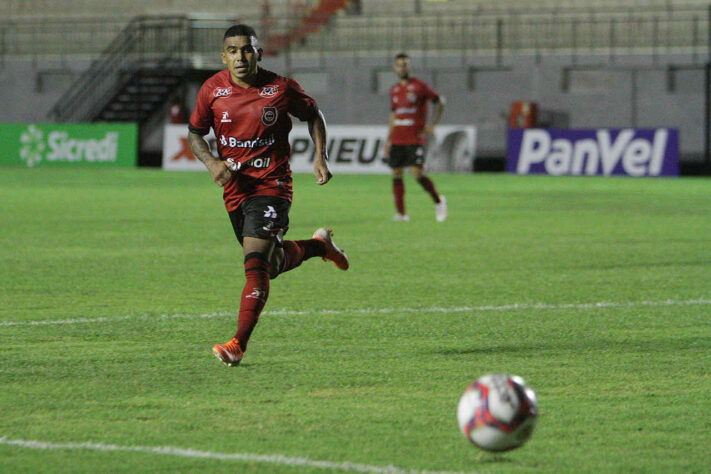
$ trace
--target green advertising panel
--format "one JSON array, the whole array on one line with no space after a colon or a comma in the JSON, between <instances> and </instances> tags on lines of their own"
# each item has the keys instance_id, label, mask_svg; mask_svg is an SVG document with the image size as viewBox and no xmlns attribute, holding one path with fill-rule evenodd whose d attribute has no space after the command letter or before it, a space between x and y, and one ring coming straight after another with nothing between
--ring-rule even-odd
<instances>
[{"instance_id":1,"label":"green advertising panel","mask_svg":"<svg viewBox=\"0 0 711 474\"><path fill-rule=\"evenodd\" d=\"M31 167L53 165L79 164L84 165L110 165L135 166L137 161L137 127L135 123L60 124L11 124L0 124L0 164L21 165Z\"/></svg>"}]
</instances>

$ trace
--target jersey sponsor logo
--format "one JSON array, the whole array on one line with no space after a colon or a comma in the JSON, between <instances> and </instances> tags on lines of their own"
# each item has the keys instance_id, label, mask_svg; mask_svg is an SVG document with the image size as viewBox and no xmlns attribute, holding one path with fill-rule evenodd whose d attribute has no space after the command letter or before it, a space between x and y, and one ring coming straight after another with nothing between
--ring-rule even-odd
<instances>
[{"instance_id":1,"label":"jersey sponsor logo","mask_svg":"<svg viewBox=\"0 0 711 474\"><path fill-rule=\"evenodd\" d=\"M225 112L222 112L222 116L221 123L232 122L232 121L233 120L229 119L229 115L227 111L223 111Z\"/></svg>"},{"instance_id":2,"label":"jersey sponsor logo","mask_svg":"<svg viewBox=\"0 0 711 474\"><path fill-rule=\"evenodd\" d=\"M276 123L278 116L278 111L276 107L270 107L263 107L263 112L261 118L262 123L267 126L270 126Z\"/></svg>"},{"instance_id":3,"label":"jersey sponsor logo","mask_svg":"<svg viewBox=\"0 0 711 474\"><path fill-rule=\"evenodd\" d=\"M268 168L271 163L271 157L255 157L257 158L252 158L243 163L241 167L249 167L262 169L263 168Z\"/></svg>"},{"instance_id":4,"label":"jersey sponsor logo","mask_svg":"<svg viewBox=\"0 0 711 474\"><path fill-rule=\"evenodd\" d=\"M414 93L411 92L407 94L407 98L410 103L415 103L417 100L417 95Z\"/></svg>"},{"instance_id":5,"label":"jersey sponsor logo","mask_svg":"<svg viewBox=\"0 0 711 474\"><path fill-rule=\"evenodd\" d=\"M398 114L413 114L417 112L417 109L414 107L399 107L401 108L396 108L395 113Z\"/></svg>"},{"instance_id":6,"label":"jersey sponsor logo","mask_svg":"<svg viewBox=\"0 0 711 474\"><path fill-rule=\"evenodd\" d=\"M259 95L263 97L271 97L275 96L278 92L279 85L270 85L268 86L262 87L259 91Z\"/></svg>"},{"instance_id":7,"label":"jersey sponsor logo","mask_svg":"<svg viewBox=\"0 0 711 474\"><path fill-rule=\"evenodd\" d=\"M273 145L276 141L273 136L242 140L235 137L226 137L223 135L220 136L220 143L223 147L240 148L252 148L267 147Z\"/></svg>"},{"instance_id":8,"label":"jersey sponsor logo","mask_svg":"<svg viewBox=\"0 0 711 474\"><path fill-rule=\"evenodd\" d=\"M214 96L215 98L224 97L228 97L232 95L232 90L231 86L226 88L216 88L214 91Z\"/></svg>"},{"instance_id":9,"label":"jersey sponsor logo","mask_svg":"<svg viewBox=\"0 0 711 474\"><path fill-rule=\"evenodd\" d=\"M397 119L394 121L394 125L397 126L413 126L415 123L414 119L408 118L406 119Z\"/></svg>"}]
</instances>

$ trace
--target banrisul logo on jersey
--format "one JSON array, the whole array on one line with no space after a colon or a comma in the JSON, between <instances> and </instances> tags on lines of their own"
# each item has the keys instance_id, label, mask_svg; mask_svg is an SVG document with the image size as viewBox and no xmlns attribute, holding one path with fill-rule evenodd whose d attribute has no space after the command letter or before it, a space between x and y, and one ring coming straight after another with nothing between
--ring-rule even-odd
<instances>
[{"instance_id":1,"label":"banrisul logo on jersey","mask_svg":"<svg viewBox=\"0 0 711 474\"><path fill-rule=\"evenodd\" d=\"M575 175L622 175L638 177L649 176L678 176L679 160L679 147L678 130L663 128L658 129L612 129L578 130L515 129L508 131L507 162L507 170L512 173L523 174Z\"/></svg>"},{"instance_id":2,"label":"banrisul logo on jersey","mask_svg":"<svg viewBox=\"0 0 711 474\"><path fill-rule=\"evenodd\" d=\"M84 164L91 165L113 165L132 166L136 164L137 150L137 130L135 124L0 124L0 146L4 150L0 157L0 163L20 165L31 167L50 165Z\"/></svg>"}]
</instances>

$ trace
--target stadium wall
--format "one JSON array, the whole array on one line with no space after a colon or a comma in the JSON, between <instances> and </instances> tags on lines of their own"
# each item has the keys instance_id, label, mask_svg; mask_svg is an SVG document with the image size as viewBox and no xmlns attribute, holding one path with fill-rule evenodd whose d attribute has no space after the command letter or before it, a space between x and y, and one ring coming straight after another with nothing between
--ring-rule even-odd
<instances>
[{"instance_id":1,"label":"stadium wall","mask_svg":"<svg viewBox=\"0 0 711 474\"><path fill-rule=\"evenodd\" d=\"M580 56L573 62L569 56L512 56L501 62L495 57L430 56L424 57L413 54L414 74L432 84L448 101L443 121L450 124L475 125L477 129L477 157L504 156L508 113L512 102L522 100L537 102L542 110L543 125L562 128L633 127L641 128L670 127L679 129L682 162L702 160L704 151L704 70L697 57L680 54L621 56ZM396 80L391 70L391 58L380 55L371 57L359 56L331 57L294 55L266 58L262 66L282 73L290 71L317 100L330 124L377 124L386 122L388 115L388 88ZM72 60L67 64L37 64L31 61L7 58L0 74L0 104L6 121L45 121L49 111L77 74L89 65L88 61ZM149 150L159 152L162 141L162 126L157 126L144 136ZM189 87L186 102L191 108L200 84L196 82Z\"/></svg>"}]
</instances>

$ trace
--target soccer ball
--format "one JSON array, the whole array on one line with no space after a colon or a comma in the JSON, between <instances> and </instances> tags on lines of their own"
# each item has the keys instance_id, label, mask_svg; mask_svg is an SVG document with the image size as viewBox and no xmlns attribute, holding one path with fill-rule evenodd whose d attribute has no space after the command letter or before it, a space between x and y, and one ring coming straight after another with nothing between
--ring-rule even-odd
<instances>
[{"instance_id":1,"label":"soccer ball","mask_svg":"<svg viewBox=\"0 0 711 474\"><path fill-rule=\"evenodd\" d=\"M521 377L498 374L489 374L481 377L466 389L458 404L457 416L460 428L465 437L480 449L497 452L510 450L520 447L531 437L536 421L538 412L536 394L524 381Z\"/></svg>"}]
</instances>

